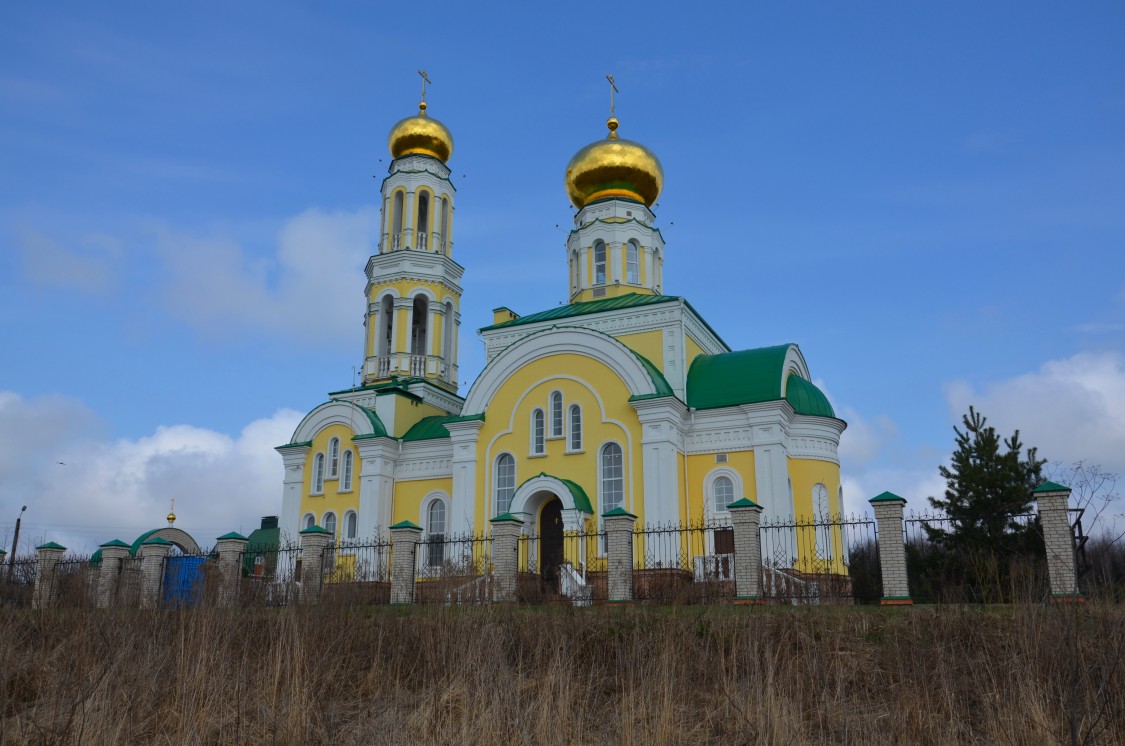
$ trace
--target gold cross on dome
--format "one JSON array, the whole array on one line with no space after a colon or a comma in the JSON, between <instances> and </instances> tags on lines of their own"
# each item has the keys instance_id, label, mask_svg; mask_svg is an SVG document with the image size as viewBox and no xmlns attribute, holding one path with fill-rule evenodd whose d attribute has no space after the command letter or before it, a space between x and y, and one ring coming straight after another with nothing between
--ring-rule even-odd
<instances>
[{"instance_id":1,"label":"gold cross on dome","mask_svg":"<svg viewBox=\"0 0 1125 746\"><path fill-rule=\"evenodd\" d=\"M420 76L422 80L422 84L421 97L422 101L425 101L426 87L427 83L432 85L432 81L428 78L427 71L423 70L419 70L417 71Z\"/></svg>"},{"instance_id":2,"label":"gold cross on dome","mask_svg":"<svg viewBox=\"0 0 1125 746\"><path fill-rule=\"evenodd\" d=\"M614 94L619 92L616 86L614 76L611 74L607 74L606 77L610 85L610 101L611 117L614 116L615 105Z\"/></svg>"}]
</instances>

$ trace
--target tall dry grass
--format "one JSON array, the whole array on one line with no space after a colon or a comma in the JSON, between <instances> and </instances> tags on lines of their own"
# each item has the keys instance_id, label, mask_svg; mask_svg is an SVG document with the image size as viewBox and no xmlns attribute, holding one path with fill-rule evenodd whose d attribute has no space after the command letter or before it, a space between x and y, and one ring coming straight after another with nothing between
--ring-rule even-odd
<instances>
[{"instance_id":1,"label":"tall dry grass","mask_svg":"<svg viewBox=\"0 0 1125 746\"><path fill-rule=\"evenodd\" d=\"M1121 743L1125 742L1125 615L1120 609L1090 605L1082 609L1034 606L888 610L855 608L635 607L286 609L126 611L0 609L0 743L116 743L296 744L317 743L627 743Z\"/></svg>"}]
</instances>

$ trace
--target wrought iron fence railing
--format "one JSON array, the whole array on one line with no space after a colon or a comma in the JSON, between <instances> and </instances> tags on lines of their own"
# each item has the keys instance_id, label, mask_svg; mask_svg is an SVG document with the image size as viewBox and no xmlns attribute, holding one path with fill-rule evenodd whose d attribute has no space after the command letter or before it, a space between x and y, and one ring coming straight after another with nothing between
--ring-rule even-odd
<instances>
[{"instance_id":1,"label":"wrought iron fence railing","mask_svg":"<svg viewBox=\"0 0 1125 746\"><path fill-rule=\"evenodd\" d=\"M872 588L871 573L877 573L878 562L875 521L863 516L823 515L818 517L781 517L763 521L760 528L762 560L761 595L767 600L787 604L862 603L875 602L878 592Z\"/></svg>"},{"instance_id":2,"label":"wrought iron fence railing","mask_svg":"<svg viewBox=\"0 0 1125 746\"><path fill-rule=\"evenodd\" d=\"M292 542L279 545L248 545L241 554L239 560L241 579L239 590L239 604L249 606L267 605L274 606L296 603L301 580L302 559L300 545Z\"/></svg>"},{"instance_id":3,"label":"wrought iron fence railing","mask_svg":"<svg viewBox=\"0 0 1125 746\"><path fill-rule=\"evenodd\" d=\"M521 536L517 544L517 599L523 603L538 603L562 601L581 606L603 602L608 598L606 533L591 522L577 529L563 529L547 534L528 533Z\"/></svg>"},{"instance_id":4,"label":"wrought iron fence railing","mask_svg":"<svg viewBox=\"0 0 1125 746\"><path fill-rule=\"evenodd\" d=\"M390 539L384 536L378 535L361 539L344 539L324 550L322 569L320 602L341 605L368 605L389 603L392 553Z\"/></svg>"},{"instance_id":5,"label":"wrought iron fence railing","mask_svg":"<svg viewBox=\"0 0 1125 746\"><path fill-rule=\"evenodd\" d=\"M734 529L730 522L711 520L696 523L635 526L633 538L634 563L633 578L633 595L635 600L665 603L695 603L728 600L734 597L735 559Z\"/></svg>"},{"instance_id":6,"label":"wrought iron fence railing","mask_svg":"<svg viewBox=\"0 0 1125 746\"><path fill-rule=\"evenodd\" d=\"M37 566L37 556L25 556L8 559L0 564L0 606L13 607L31 607Z\"/></svg>"},{"instance_id":7,"label":"wrought iron fence railing","mask_svg":"<svg viewBox=\"0 0 1125 746\"><path fill-rule=\"evenodd\" d=\"M416 547L414 603L431 603L453 605L465 605L489 603L493 598L492 537L476 534L434 534L425 536Z\"/></svg>"}]
</instances>

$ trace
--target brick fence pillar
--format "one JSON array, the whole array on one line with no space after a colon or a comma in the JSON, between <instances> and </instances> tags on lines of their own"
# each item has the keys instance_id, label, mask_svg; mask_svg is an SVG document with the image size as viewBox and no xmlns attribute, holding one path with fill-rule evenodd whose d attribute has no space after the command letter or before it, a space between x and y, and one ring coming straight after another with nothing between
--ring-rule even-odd
<instances>
[{"instance_id":1,"label":"brick fence pillar","mask_svg":"<svg viewBox=\"0 0 1125 746\"><path fill-rule=\"evenodd\" d=\"M161 538L154 537L143 542L139 550L139 555L141 559L141 575L140 608L156 608L160 602L163 583L165 560L171 552L174 546L171 542Z\"/></svg>"},{"instance_id":2,"label":"brick fence pillar","mask_svg":"<svg viewBox=\"0 0 1125 746\"><path fill-rule=\"evenodd\" d=\"M608 554L607 582L609 602L631 602L633 598L633 538L636 516L619 507L602 515L607 536Z\"/></svg>"},{"instance_id":3,"label":"brick fence pillar","mask_svg":"<svg viewBox=\"0 0 1125 746\"><path fill-rule=\"evenodd\" d=\"M217 538L216 549L218 556L218 589L216 601L218 606L223 607L234 606L238 604L241 578L241 568L243 555L248 542L247 538L236 532L231 532Z\"/></svg>"},{"instance_id":4,"label":"brick fence pillar","mask_svg":"<svg viewBox=\"0 0 1125 746\"><path fill-rule=\"evenodd\" d=\"M393 559L390 600L391 604L414 604L416 556L417 545L422 533L422 527L405 520L390 527Z\"/></svg>"},{"instance_id":5,"label":"brick fence pillar","mask_svg":"<svg viewBox=\"0 0 1125 746\"><path fill-rule=\"evenodd\" d=\"M98 570L97 577L96 608L109 608L115 603L117 590L119 583L123 561L130 556L130 547L122 541L115 539L100 545L101 558Z\"/></svg>"},{"instance_id":6,"label":"brick fence pillar","mask_svg":"<svg viewBox=\"0 0 1125 746\"><path fill-rule=\"evenodd\" d=\"M877 524L876 529L882 579L882 592L881 605L912 605L909 591L903 530L903 516L906 499L889 492L885 492L869 500L873 508Z\"/></svg>"},{"instance_id":7,"label":"brick fence pillar","mask_svg":"<svg viewBox=\"0 0 1125 746\"><path fill-rule=\"evenodd\" d=\"M33 608L48 608L55 599L56 594L55 569L67 549L56 543L50 542L37 547L37 567L32 602Z\"/></svg>"},{"instance_id":8,"label":"brick fence pillar","mask_svg":"<svg viewBox=\"0 0 1125 746\"><path fill-rule=\"evenodd\" d=\"M762 510L760 506L745 497L727 506L733 521L735 552L735 604L760 604L765 602L760 596L761 574L760 524Z\"/></svg>"},{"instance_id":9,"label":"brick fence pillar","mask_svg":"<svg viewBox=\"0 0 1125 746\"><path fill-rule=\"evenodd\" d=\"M1045 482L1033 490L1032 494L1037 503L1047 560L1051 597L1056 602L1081 602L1085 599L1078 589L1074 540L1070 525L1068 512L1071 489L1052 482Z\"/></svg>"},{"instance_id":10,"label":"brick fence pillar","mask_svg":"<svg viewBox=\"0 0 1125 746\"><path fill-rule=\"evenodd\" d=\"M324 564L326 549L334 543L334 534L321 526L314 526L300 531L301 555L302 559L300 592L299 603L303 605L311 605L319 603L325 569Z\"/></svg>"},{"instance_id":11,"label":"brick fence pillar","mask_svg":"<svg viewBox=\"0 0 1125 746\"><path fill-rule=\"evenodd\" d=\"M508 512L491 519L492 536L493 590L493 600L497 602L515 602L517 598L518 556L518 544L524 522Z\"/></svg>"}]
</instances>

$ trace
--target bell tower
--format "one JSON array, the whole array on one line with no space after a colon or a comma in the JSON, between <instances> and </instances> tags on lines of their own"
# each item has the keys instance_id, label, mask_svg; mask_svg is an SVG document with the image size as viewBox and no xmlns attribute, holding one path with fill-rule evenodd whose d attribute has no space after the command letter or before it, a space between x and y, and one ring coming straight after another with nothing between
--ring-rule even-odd
<instances>
[{"instance_id":1,"label":"bell tower","mask_svg":"<svg viewBox=\"0 0 1125 746\"><path fill-rule=\"evenodd\" d=\"M381 187L382 202L378 253L369 259L367 266L364 385L394 378L424 379L454 393L458 389L457 343L463 267L452 260L455 191L447 164L453 150L453 139L448 129L439 121L427 115L424 86L430 81L422 70L423 91L418 114L401 120L392 128L387 142L393 159Z\"/></svg>"}]
</instances>

